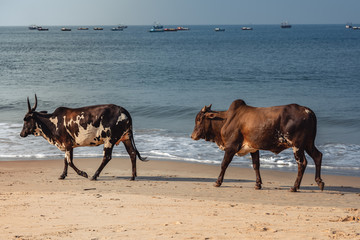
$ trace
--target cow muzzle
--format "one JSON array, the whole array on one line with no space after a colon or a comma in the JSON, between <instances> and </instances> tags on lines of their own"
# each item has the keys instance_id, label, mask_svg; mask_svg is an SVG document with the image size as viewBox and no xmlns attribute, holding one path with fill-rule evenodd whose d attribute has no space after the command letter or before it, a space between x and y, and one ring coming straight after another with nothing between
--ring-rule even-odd
<instances>
[{"instance_id":1,"label":"cow muzzle","mask_svg":"<svg viewBox=\"0 0 360 240\"><path fill-rule=\"evenodd\" d=\"M191 140L192 139L196 141L200 139L200 138L194 131L191 136Z\"/></svg>"},{"instance_id":2,"label":"cow muzzle","mask_svg":"<svg viewBox=\"0 0 360 240\"><path fill-rule=\"evenodd\" d=\"M22 131L20 134L21 138L22 136L23 138L28 136L28 133L26 133Z\"/></svg>"}]
</instances>

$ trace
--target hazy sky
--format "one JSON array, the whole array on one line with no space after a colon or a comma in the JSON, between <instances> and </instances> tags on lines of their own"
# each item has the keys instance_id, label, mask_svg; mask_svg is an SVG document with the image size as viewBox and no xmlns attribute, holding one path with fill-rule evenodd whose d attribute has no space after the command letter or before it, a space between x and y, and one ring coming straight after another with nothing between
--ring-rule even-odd
<instances>
[{"instance_id":1,"label":"hazy sky","mask_svg":"<svg viewBox=\"0 0 360 240\"><path fill-rule=\"evenodd\" d=\"M278 24L285 20L293 24L330 24L335 23L344 24L348 22L360 23L360 0L0 0L0 26L25 26L33 24L44 25L115 25L120 23L130 25L151 25L155 20L165 25L216 24Z\"/></svg>"}]
</instances>

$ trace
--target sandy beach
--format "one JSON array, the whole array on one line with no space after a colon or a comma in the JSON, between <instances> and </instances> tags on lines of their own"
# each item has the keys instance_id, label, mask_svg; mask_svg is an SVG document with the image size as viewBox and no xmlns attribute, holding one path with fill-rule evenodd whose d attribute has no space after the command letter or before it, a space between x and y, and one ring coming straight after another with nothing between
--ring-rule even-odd
<instances>
[{"instance_id":1,"label":"sandy beach","mask_svg":"<svg viewBox=\"0 0 360 240\"><path fill-rule=\"evenodd\" d=\"M167 161L138 162L138 178L134 181L129 181L131 173L130 160L117 158L110 161L96 182L77 175L70 167L68 177L64 180L57 180L63 169L63 160L15 161L0 162L0 239L146 239L306 239L360 239L360 177L354 177L323 175L325 190L321 192L314 181L313 169L307 169L299 192L293 193L288 191L295 181L296 173L262 170L263 190L254 190L255 175L252 169L229 167L222 187L216 189L213 185L219 173L220 166ZM74 159L75 164L91 176L100 163L100 159Z\"/></svg>"}]
</instances>

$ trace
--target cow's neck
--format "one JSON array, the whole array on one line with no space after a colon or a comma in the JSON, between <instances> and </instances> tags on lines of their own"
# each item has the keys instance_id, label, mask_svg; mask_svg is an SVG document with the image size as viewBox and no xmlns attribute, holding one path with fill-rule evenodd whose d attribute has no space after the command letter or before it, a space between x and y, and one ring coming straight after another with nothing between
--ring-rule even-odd
<instances>
[{"instance_id":1,"label":"cow's neck","mask_svg":"<svg viewBox=\"0 0 360 240\"><path fill-rule=\"evenodd\" d=\"M37 126L36 132L37 134L42 136L51 143L55 140L54 137L54 131L52 131L52 128L54 128L54 124L52 123L50 119L53 116L50 114L44 114L40 113L42 114L37 114L36 122Z\"/></svg>"},{"instance_id":2,"label":"cow's neck","mask_svg":"<svg viewBox=\"0 0 360 240\"><path fill-rule=\"evenodd\" d=\"M223 146L224 144L221 137L221 130L226 120L226 112L217 112L217 116L216 119L212 120L211 121L211 125L212 131L214 135L212 137L213 141L219 146Z\"/></svg>"}]
</instances>

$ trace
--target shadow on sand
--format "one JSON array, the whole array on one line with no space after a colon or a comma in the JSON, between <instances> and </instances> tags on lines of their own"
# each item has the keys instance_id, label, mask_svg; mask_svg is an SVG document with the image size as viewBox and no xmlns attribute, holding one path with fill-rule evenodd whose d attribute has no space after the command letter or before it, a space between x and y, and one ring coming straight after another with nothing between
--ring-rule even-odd
<instances>
[{"instance_id":1,"label":"shadow on sand","mask_svg":"<svg viewBox=\"0 0 360 240\"><path fill-rule=\"evenodd\" d=\"M325 184L324 192L325 192L328 194L332 194L351 193L356 193L360 194L360 188L353 187L347 186L326 186ZM318 186L314 185L315 186L301 186L301 189L300 187L299 192L304 191L319 191L321 192ZM290 186L281 186L281 188L290 189Z\"/></svg>"},{"instance_id":2,"label":"shadow on sand","mask_svg":"<svg viewBox=\"0 0 360 240\"><path fill-rule=\"evenodd\" d=\"M213 183L218 179L214 178L196 178L188 177L190 178L185 177L169 176L140 176L136 178L136 181L153 181L174 182L198 182L209 183ZM127 180L130 178L128 177L110 177L112 178L107 177L103 177L100 179L99 177L99 180L104 181L117 179L118 180ZM224 183L227 182L256 182L252 180L237 179L224 179Z\"/></svg>"}]
</instances>

